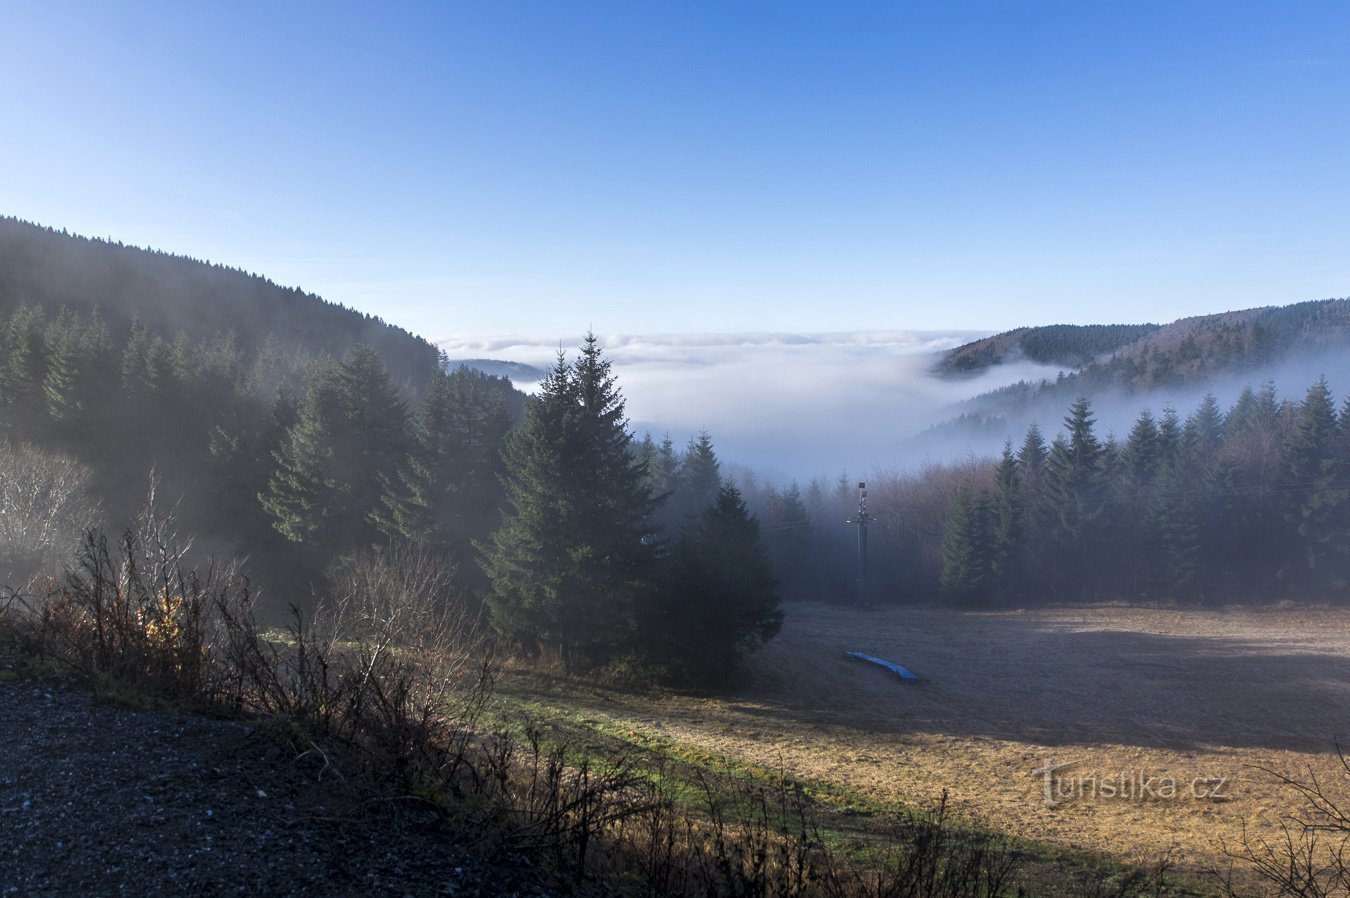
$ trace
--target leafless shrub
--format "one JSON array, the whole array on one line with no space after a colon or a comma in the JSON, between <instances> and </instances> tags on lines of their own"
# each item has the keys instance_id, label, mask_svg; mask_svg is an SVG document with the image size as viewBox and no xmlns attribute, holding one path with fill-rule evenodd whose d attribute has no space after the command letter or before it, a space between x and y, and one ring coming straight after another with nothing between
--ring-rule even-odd
<instances>
[{"instance_id":1,"label":"leafless shrub","mask_svg":"<svg viewBox=\"0 0 1350 898\"><path fill-rule=\"evenodd\" d=\"M96 683L111 681L158 694L180 698L202 698L209 690L209 610L239 588L237 573L231 569L186 570L159 545L147 545L135 530L127 530L113 549L103 534L90 530L81 545L75 567L50 592L41 610L44 651Z\"/></svg>"},{"instance_id":2,"label":"leafless shrub","mask_svg":"<svg viewBox=\"0 0 1350 898\"><path fill-rule=\"evenodd\" d=\"M42 450L30 445L0 442L0 582L17 590L30 589L41 574L59 570L74 553L84 532L98 523L102 511L90 491L92 471L69 456Z\"/></svg>"},{"instance_id":3,"label":"leafless shrub","mask_svg":"<svg viewBox=\"0 0 1350 898\"><path fill-rule=\"evenodd\" d=\"M946 791L931 808L902 815L892 824L889 847L877 872L864 876L867 894L885 898L995 898L1004 893L1019 865L1019 860L1007 841L991 833L961 826L952 819Z\"/></svg>"},{"instance_id":4,"label":"leafless shrub","mask_svg":"<svg viewBox=\"0 0 1350 898\"><path fill-rule=\"evenodd\" d=\"M1304 780L1271 770L1259 768L1286 785L1304 801L1302 813L1281 816L1277 833L1269 839L1244 827L1238 845L1223 845L1230 863L1226 869L1214 871L1223 895L1229 898L1258 894L1295 898L1325 898L1350 895L1350 812L1310 767ZM1337 743L1340 779L1350 785L1350 762Z\"/></svg>"},{"instance_id":5,"label":"leafless shrub","mask_svg":"<svg viewBox=\"0 0 1350 898\"><path fill-rule=\"evenodd\" d=\"M643 796L636 788L637 774L625 758L602 760L565 743L549 742L540 730L531 725L520 740L494 739L484 744L485 749L478 757L477 806L485 812L476 823L501 850L526 852L548 860L555 868L581 880L592 870L594 854L612 850L622 823L644 810Z\"/></svg>"}]
</instances>

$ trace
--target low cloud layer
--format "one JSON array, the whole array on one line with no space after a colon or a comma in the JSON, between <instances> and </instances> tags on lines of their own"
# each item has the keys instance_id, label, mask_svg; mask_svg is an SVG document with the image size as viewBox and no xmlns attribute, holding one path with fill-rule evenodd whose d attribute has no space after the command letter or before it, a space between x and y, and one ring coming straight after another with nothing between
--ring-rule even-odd
<instances>
[{"instance_id":1,"label":"low cloud layer","mask_svg":"<svg viewBox=\"0 0 1350 898\"><path fill-rule=\"evenodd\" d=\"M1024 378L1054 377L1059 369L1028 365L1008 365L985 377L952 383L929 373L937 353L983 336L984 332L865 331L861 332L792 334L772 333L633 335L601 335L601 341L620 381L634 430L658 436L668 432L680 444L702 428L710 431L724 460L752 467L777 480L906 466L922 460L906 457L903 442L949 414L951 402ZM574 335L561 341L510 337L448 339L440 343L451 358L495 358L548 367L561 347L571 359L582 337Z\"/></svg>"}]
</instances>

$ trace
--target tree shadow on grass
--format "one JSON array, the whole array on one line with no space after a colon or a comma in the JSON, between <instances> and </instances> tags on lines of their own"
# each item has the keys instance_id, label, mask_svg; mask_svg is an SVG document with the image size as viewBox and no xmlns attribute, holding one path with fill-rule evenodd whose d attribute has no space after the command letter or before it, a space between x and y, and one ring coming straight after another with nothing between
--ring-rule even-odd
<instances>
[{"instance_id":1,"label":"tree shadow on grass","mask_svg":"<svg viewBox=\"0 0 1350 898\"><path fill-rule=\"evenodd\" d=\"M1050 746L1109 743L1186 750L1219 747L1326 751L1337 737L1346 745L1350 734L1350 656L1302 651L1270 641L1217 637L1176 636L1121 630L1076 630L1030 616L971 617L966 631L953 633L949 620L941 632L926 632L925 616L900 636L890 636L881 628L863 630L857 642L833 647L828 636L798 634L770 650L739 711L772 717L787 716L812 725L847 727L885 733L921 733L1022 741ZM922 676L919 683L903 682L887 669L845 656L844 649L859 649L902 664Z\"/></svg>"}]
</instances>

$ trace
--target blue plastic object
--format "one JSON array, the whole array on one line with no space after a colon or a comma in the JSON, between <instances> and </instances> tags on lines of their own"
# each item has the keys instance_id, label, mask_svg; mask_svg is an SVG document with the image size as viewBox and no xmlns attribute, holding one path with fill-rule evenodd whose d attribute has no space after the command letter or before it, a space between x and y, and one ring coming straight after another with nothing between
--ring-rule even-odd
<instances>
[{"instance_id":1,"label":"blue plastic object","mask_svg":"<svg viewBox=\"0 0 1350 898\"><path fill-rule=\"evenodd\" d=\"M905 668L893 662L863 653L859 651L850 651L845 654L880 665L895 672L902 680L919 680L917 676Z\"/></svg>"}]
</instances>

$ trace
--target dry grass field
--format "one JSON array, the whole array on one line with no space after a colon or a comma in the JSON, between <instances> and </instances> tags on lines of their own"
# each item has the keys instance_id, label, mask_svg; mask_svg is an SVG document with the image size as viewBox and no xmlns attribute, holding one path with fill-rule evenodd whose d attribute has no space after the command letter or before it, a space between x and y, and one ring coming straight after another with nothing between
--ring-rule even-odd
<instances>
[{"instance_id":1,"label":"dry grass field","mask_svg":"<svg viewBox=\"0 0 1350 898\"><path fill-rule=\"evenodd\" d=\"M615 690L568 690L552 700L595 727L771 767L781 763L796 777L833 786L874 806L914 805L948 791L956 806L991 828L1073 852L1101 853L1128 862L1147 862L1171 851L1180 869L1195 872L1223 863L1222 843L1239 841L1244 823L1252 833L1273 835L1280 816L1302 808L1297 796L1262 768L1305 778L1312 772L1350 801L1350 787L1340 769L1333 740L1350 746L1350 610L1292 607L1187 610L1105 606L988 613L889 607L859 610L820 605L790 605L781 635L752 660L745 684L724 698L637 695ZM1052 808L1044 800L1044 778L1033 772L1047 764L1070 764L1059 776L1078 779L1079 791ZM891 672L844 655L853 648L899 662L922 677L918 683L902 682ZM1103 794L1112 774L1128 782L1135 793L1149 780L1153 796ZM1095 775L1098 794L1085 782Z\"/></svg>"}]
</instances>

